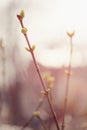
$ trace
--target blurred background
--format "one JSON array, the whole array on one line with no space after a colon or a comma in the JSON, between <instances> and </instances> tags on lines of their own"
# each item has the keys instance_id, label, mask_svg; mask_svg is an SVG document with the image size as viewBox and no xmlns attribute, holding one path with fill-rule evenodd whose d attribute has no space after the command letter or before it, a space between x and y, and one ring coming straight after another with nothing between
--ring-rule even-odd
<instances>
[{"instance_id":1,"label":"blurred background","mask_svg":"<svg viewBox=\"0 0 87 130\"><path fill-rule=\"evenodd\" d=\"M87 10L86 5L86 0L82 1L82 0L40 0L34 1L36 0L3 0L0 4L0 47L0 124L9 124L18 126L22 126L25 122L31 118L33 112L37 106L41 97L41 92L42 88L30 54L24 49L27 45L25 40L21 32L21 27L16 15L19 14L22 9L25 11L25 16L24 23L28 30L28 34L31 45L36 45L35 53L37 61L40 67L42 73L50 71L55 78L54 88L52 90L52 95L57 115L60 121L62 117L62 113L64 110L63 105L64 95L66 83L66 74L63 72L66 70L69 63L69 54L70 44L69 38L66 34L66 32L71 32L75 31L75 34L73 38L73 44L72 67L72 73L70 81L69 97L68 110L69 118L73 120L71 114L75 117L79 116L87 116L87 50L87 36L86 38L87 30L87 18L86 14ZM49 109L46 100L41 110L42 112L42 120L49 120L53 121L48 113ZM39 126L36 128L41 129L37 120L34 120L31 125L31 129L35 129L34 126ZM68 129L73 129L72 122ZM76 123L76 120L73 121ZM83 123L85 119L84 118Z\"/></svg>"}]
</instances>

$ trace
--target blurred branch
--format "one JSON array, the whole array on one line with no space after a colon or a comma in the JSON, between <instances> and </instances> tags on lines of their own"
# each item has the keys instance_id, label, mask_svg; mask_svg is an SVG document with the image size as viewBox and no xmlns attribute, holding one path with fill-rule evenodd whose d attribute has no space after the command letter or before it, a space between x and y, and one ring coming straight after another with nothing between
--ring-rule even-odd
<instances>
[{"instance_id":1,"label":"blurred branch","mask_svg":"<svg viewBox=\"0 0 87 130\"><path fill-rule=\"evenodd\" d=\"M69 86L71 73L71 64L72 58L73 48L72 37L74 36L74 32L70 33L67 32L67 34L70 39L70 57L69 61L68 70L66 72L67 77L66 80L66 88L65 93L64 106L64 111L62 124L61 129L62 130L66 129L65 128L65 118L67 110L68 98Z\"/></svg>"},{"instance_id":2,"label":"blurred branch","mask_svg":"<svg viewBox=\"0 0 87 130\"><path fill-rule=\"evenodd\" d=\"M27 126L28 128L31 122L32 122L35 117L33 114L32 117L23 125L21 130L24 130ZM38 111L44 102L45 100L45 96L43 96L42 99L40 99L39 103L36 108L35 111Z\"/></svg>"}]
</instances>

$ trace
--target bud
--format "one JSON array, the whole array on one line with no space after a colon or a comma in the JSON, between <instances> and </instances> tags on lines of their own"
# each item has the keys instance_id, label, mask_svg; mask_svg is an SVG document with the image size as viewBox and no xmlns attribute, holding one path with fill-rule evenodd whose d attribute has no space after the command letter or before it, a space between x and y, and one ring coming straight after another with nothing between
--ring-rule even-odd
<instances>
[{"instance_id":1,"label":"bud","mask_svg":"<svg viewBox=\"0 0 87 130\"><path fill-rule=\"evenodd\" d=\"M51 90L51 88L49 88L45 91L47 91L48 94Z\"/></svg>"},{"instance_id":2,"label":"bud","mask_svg":"<svg viewBox=\"0 0 87 130\"><path fill-rule=\"evenodd\" d=\"M55 80L56 79L52 76L49 76L47 79L47 81L49 84L54 82Z\"/></svg>"},{"instance_id":3,"label":"bud","mask_svg":"<svg viewBox=\"0 0 87 130\"><path fill-rule=\"evenodd\" d=\"M20 17L23 19L25 15L24 10L23 9L20 13Z\"/></svg>"},{"instance_id":4,"label":"bud","mask_svg":"<svg viewBox=\"0 0 87 130\"><path fill-rule=\"evenodd\" d=\"M33 111L33 115L36 117L39 117L40 113L40 111L36 111L34 113Z\"/></svg>"},{"instance_id":5,"label":"bud","mask_svg":"<svg viewBox=\"0 0 87 130\"><path fill-rule=\"evenodd\" d=\"M31 50L27 47L25 47L26 51L30 52L29 51Z\"/></svg>"},{"instance_id":6,"label":"bud","mask_svg":"<svg viewBox=\"0 0 87 130\"><path fill-rule=\"evenodd\" d=\"M67 35L71 38L74 36L75 32L70 33L68 32L67 31Z\"/></svg>"},{"instance_id":7,"label":"bud","mask_svg":"<svg viewBox=\"0 0 87 130\"><path fill-rule=\"evenodd\" d=\"M43 90L42 89L41 94L47 95L45 94L47 93Z\"/></svg>"},{"instance_id":8,"label":"bud","mask_svg":"<svg viewBox=\"0 0 87 130\"><path fill-rule=\"evenodd\" d=\"M32 47L33 52L35 50L36 46L34 44Z\"/></svg>"},{"instance_id":9,"label":"bud","mask_svg":"<svg viewBox=\"0 0 87 130\"><path fill-rule=\"evenodd\" d=\"M3 49L4 49L5 46L4 45L2 40L0 40L0 48Z\"/></svg>"},{"instance_id":10,"label":"bud","mask_svg":"<svg viewBox=\"0 0 87 130\"><path fill-rule=\"evenodd\" d=\"M23 27L25 28L22 28L21 32L24 34L26 34L28 30L26 29L28 28Z\"/></svg>"},{"instance_id":11,"label":"bud","mask_svg":"<svg viewBox=\"0 0 87 130\"><path fill-rule=\"evenodd\" d=\"M69 75L73 74L67 70L65 70L65 74Z\"/></svg>"}]
</instances>

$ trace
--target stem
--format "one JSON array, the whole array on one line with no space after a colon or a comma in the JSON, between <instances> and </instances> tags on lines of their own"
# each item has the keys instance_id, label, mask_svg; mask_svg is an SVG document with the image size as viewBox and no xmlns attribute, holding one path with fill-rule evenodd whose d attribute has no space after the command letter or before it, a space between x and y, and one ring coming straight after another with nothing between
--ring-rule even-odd
<instances>
[{"instance_id":1,"label":"stem","mask_svg":"<svg viewBox=\"0 0 87 130\"><path fill-rule=\"evenodd\" d=\"M38 66L38 64L35 57L34 53L30 44L27 34L25 32L24 36L28 45L28 47L29 47L32 58L37 72L41 83L42 87L46 94L45 94L47 98L49 105L50 108L54 118L57 129L58 130L60 130L59 125L57 119L56 114L54 110L53 106L50 99L46 90L46 87L42 78L42 76L40 70ZM17 15L17 17L20 22L22 28L24 28L23 20L21 19L20 15Z\"/></svg>"},{"instance_id":2,"label":"stem","mask_svg":"<svg viewBox=\"0 0 87 130\"><path fill-rule=\"evenodd\" d=\"M33 114L32 116L23 126L21 130L25 130L23 129L26 128L28 126L29 128L30 123L31 123L35 116ZM45 99L45 97L44 95L42 102L39 103L35 110L36 111L41 107Z\"/></svg>"},{"instance_id":3,"label":"stem","mask_svg":"<svg viewBox=\"0 0 87 130\"><path fill-rule=\"evenodd\" d=\"M43 120L39 117L41 116L37 116L37 117L39 120L44 130L48 130L44 124Z\"/></svg>"},{"instance_id":4,"label":"stem","mask_svg":"<svg viewBox=\"0 0 87 130\"><path fill-rule=\"evenodd\" d=\"M73 50L72 41L72 37L70 37L70 56L68 68L68 72L66 82L66 86L65 95L64 106L64 110L63 119L62 123L61 130L64 130L65 126L65 118L67 110L68 97L69 87L70 79L71 71L71 67L72 53L72 48Z\"/></svg>"},{"instance_id":5,"label":"stem","mask_svg":"<svg viewBox=\"0 0 87 130\"><path fill-rule=\"evenodd\" d=\"M24 130L27 126L31 125L30 124L34 118L34 116L32 116L29 120L29 121L25 123L21 129L22 130Z\"/></svg>"},{"instance_id":6,"label":"stem","mask_svg":"<svg viewBox=\"0 0 87 130\"><path fill-rule=\"evenodd\" d=\"M52 113L53 115L54 120L57 128L57 130L60 130L57 118L56 114L54 110L54 108L49 96L47 95L48 102Z\"/></svg>"}]
</instances>

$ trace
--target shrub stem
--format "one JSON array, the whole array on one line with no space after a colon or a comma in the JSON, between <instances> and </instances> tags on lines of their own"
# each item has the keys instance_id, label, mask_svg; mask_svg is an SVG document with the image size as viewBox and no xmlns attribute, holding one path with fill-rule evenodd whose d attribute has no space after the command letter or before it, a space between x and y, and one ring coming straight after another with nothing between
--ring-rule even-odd
<instances>
[{"instance_id":1,"label":"shrub stem","mask_svg":"<svg viewBox=\"0 0 87 130\"><path fill-rule=\"evenodd\" d=\"M73 48L72 39L73 35L68 35L70 39L70 56L69 60L68 71L66 81L66 88L65 93L64 106L64 110L62 123L61 128L61 130L64 130L65 128L65 118L67 110L68 99L69 85L70 81L71 69L72 53Z\"/></svg>"},{"instance_id":2,"label":"shrub stem","mask_svg":"<svg viewBox=\"0 0 87 130\"><path fill-rule=\"evenodd\" d=\"M49 104L49 106L53 115L57 129L58 130L60 130L57 118L56 114L54 110L54 108L52 104L49 96L48 95L45 84L44 83L40 70L38 66L38 63L37 62L32 48L28 38L27 33L23 33L29 48L33 61L37 72L41 83L42 85L42 87L44 91L46 94L45 94ZM20 15L17 15L17 17L20 22L22 29L24 28L23 19Z\"/></svg>"}]
</instances>

